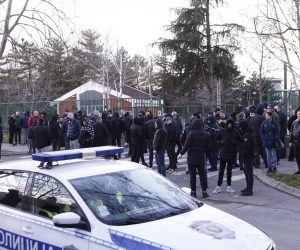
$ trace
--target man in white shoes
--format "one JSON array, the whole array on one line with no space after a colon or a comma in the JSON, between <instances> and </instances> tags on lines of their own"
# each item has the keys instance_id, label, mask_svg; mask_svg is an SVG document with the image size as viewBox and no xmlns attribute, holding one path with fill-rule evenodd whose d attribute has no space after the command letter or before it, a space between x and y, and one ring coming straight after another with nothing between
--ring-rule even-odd
<instances>
[{"instance_id":1,"label":"man in white shoes","mask_svg":"<svg viewBox=\"0 0 300 250\"><path fill-rule=\"evenodd\" d=\"M217 186L213 191L214 194L219 193L222 191L221 187L223 180L225 169L226 167L227 169L227 192L232 193L236 192L235 191L231 186L232 168L235 156L236 155L238 150L238 146L241 141L241 136L239 132L235 127L235 123L234 120L229 119L226 123L226 127L220 131L217 137L218 144L220 145L220 163L218 181Z\"/></svg>"}]
</instances>

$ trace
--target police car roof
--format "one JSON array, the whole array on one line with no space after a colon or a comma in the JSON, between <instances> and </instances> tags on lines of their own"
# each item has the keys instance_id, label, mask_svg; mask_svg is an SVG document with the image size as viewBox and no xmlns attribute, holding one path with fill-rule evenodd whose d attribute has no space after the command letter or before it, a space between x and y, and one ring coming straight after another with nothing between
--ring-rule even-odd
<instances>
[{"instance_id":1,"label":"police car roof","mask_svg":"<svg viewBox=\"0 0 300 250\"><path fill-rule=\"evenodd\" d=\"M88 159L82 159L70 160L59 162L57 166L55 161L52 169L42 169L38 168L39 162L29 159L18 160L7 162L0 164L0 170L8 169L15 170L27 171L46 174L54 177L58 179L65 180L78 178L96 175L102 174L122 171L127 170L131 170L140 168L144 168L144 167L136 163L125 160L110 160L99 158L92 158Z\"/></svg>"}]
</instances>

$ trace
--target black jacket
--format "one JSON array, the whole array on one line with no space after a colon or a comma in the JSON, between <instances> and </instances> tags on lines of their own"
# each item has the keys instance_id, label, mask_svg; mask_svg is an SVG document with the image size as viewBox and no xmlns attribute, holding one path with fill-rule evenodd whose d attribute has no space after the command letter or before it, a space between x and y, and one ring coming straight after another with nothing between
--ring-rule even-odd
<instances>
[{"instance_id":1,"label":"black jacket","mask_svg":"<svg viewBox=\"0 0 300 250\"><path fill-rule=\"evenodd\" d=\"M143 147L143 145L145 137L144 133L143 122L142 118L136 117L135 117L133 121L133 125L131 126L131 130L132 142L134 146L139 147Z\"/></svg>"},{"instance_id":2,"label":"black jacket","mask_svg":"<svg viewBox=\"0 0 300 250\"><path fill-rule=\"evenodd\" d=\"M249 121L249 126L253 129L254 133L254 134L256 137L260 137L260 128L262 123L265 119L263 115L257 114L253 116Z\"/></svg>"},{"instance_id":3,"label":"black jacket","mask_svg":"<svg viewBox=\"0 0 300 250\"><path fill-rule=\"evenodd\" d=\"M32 127L32 131L34 142L35 148L40 149L44 148L45 147L50 145L51 143L51 137L50 132L48 126L41 124L40 124L33 128Z\"/></svg>"},{"instance_id":4,"label":"black jacket","mask_svg":"<svg viewBox=\"0 0 300 250\"><path fill-rule=\"evenodd\" d=\"M94 134L94 145L95 147L100 146L105 146L106 144L107 139L108 135L108 131L105 124L104 123L96 122L97 123L93 124Z\"/></svg>"},{"instance_id":5,"label":"black jacket","mask_svg":"<svg viewBox=\"0 0 300 250\"><path fill-rule=\"evenodd\" d=\"M241 141L241 136L237 129L235 129L233 120L228 120L226 123L226 128L220 130L217 136L217 139L219 143L220 147L220 159L233 160L235 156L237 153L239 144ZM232 128L228 128L228 124L230 121L233 125L234 126Z\"/></svg>"},{"instance_id":6,"label":"black jacket","mask_svg":"<svg viewBox=\"0 0 300 250\"><path fill-rule=\"evenodd\" d=\"M153 150L159 151L161 150L165 150L166 148L166 139L167 135L166 131L163 126L163 123L161 119L157 119L156 121L157 125L157 128L154 135L153 144Z\"/></svg>"},{"instance_id":7,"label":"black jacket","mask_svg":"<svg viewBox=\"0 0 300 250\"><path fill-rule=\"evenodd\" d=\"M185 143L180 153L181 154L183 155L186 151L188 151L187 162L192 165L200 165L198 164L204 165L205 163L205 153L207 153L210 147L210 137L208 133L203 130L203 126L202 122L198 119L194 121L193 121L191 125L191 129L192 129L188 135Z\"/></svg>"},{"instance_id":8,"label":"black jacket","mask_svg":"<svg viewBox=\"0 0 300 250\"><path fill-rule=\"evenodd\" d=\"M166 124L167 138L167 144L176 144L177 136L177 129L173 122L171 123L167 125Z\"/></svg>"},{"instance_id":9,"label":"black jacket","mask_svg":"<svg viewBox=\"0 0 300 250\"><path fill-rule=\"evenodd\" d=\"M256 140L254 132L252 128L246 123L248 122L244 122L240 124L242 133L242 141L240 145L240 153L241 153L243 158L246 159L248 159L253 158L254 160L257 145L256 144Z\"/></svg>"}]
</instances>

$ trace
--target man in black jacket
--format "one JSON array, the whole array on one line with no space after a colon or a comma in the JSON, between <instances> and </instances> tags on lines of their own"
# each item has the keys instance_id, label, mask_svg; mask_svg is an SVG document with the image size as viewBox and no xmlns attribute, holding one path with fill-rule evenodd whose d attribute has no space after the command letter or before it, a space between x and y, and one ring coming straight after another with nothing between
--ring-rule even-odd
<instances>
[{"instance_id":1,"label":"man in black jacket","mask_svg":"<svg viewBox=\"0 0 300 250\"><path fill-rule=\"evenodd\" d=\"M257 150L257 151L255 154L255 159L254 164L255 168L259 168L260 164L260 155L263 159L263 163L264 161L265 168L268 168L267 158L265 148L264 149L262 138L260 134L260 129L261 125L265 119L265 118L263 115L264 110L262 108L258 107L256 111L256 113L249 121L249 126L253 129L255 138L256 138Z\"/></svg>"},{"instance_id":2,"label":"man in black jacket","mask_svg":"<svg viewBox=\"0 0 300 250\"><path fill-rule=\"evenodd\" d=\"M34 145L36 149L37 153L45 152L49 151L49 147L51 143L51 137L49 127L46 125L44 125L44 120L40 118L38 121L37 126L32 129L33 136L34 140ZM44 162L41 162L39 166L37 167L42 168L44 167ZM47 165L47 167L51 168L52 164L52 162L48 162Z\"/></svg>"},{"instance_id":3,"label":"man in black jacket","mask_svg":"<svg viewBox=\"0 0 300 250\"><path fill-rule=\"evenodd\" d=\"M161 119L156 119L155 122L155 126L156 130L154 135L153 144L153 152L155 155L156 162L158 169L158 171L161 175L166 176L165 157L166 142L166 138L167 136L166 131L163 126L163 123Z\"/></svg>"},{"instance_id":4,"label":"man in black jacket","mask_svg":"<svg viewBox=\"0 0 300 250\"><path fill-rule=\"evenodd\" d=\"M167 116L166 119L165 127L167 132L167 152L169 159L169 165L167 169L167 171L168 169L171 173L175 171L177 167L176 160L176 154L175 150L177 137L177 129L173 122L173 121L172 117Z\"/></svg>"},{"instance_id":5,"label":"man in black jacket","mask_svg":"<svg viewBox=\"0 0 300 250\"><path fill-rule=\"evenodd\" d=\"M241 153L244 161L244 170L246 181L246 188L242 190L241 191L241 195L244 196L252 196L253 194L253 165L255 157L256 147L256 142L254 133L252 128L249 126L247 121L243 121L240 123L240 127L242 132Z\"/></svg>"},{"instance_id":6,"label":"man in black jacket","mask_svg":"<svg viewBox=\"0 0 300 250\"><path fill-rule=\"evenodd\" d=\"M218 193L222 191L221 189L221 185L222 185L225 168L227 167L227 192L231 193L235 192L231 185L232 169L234 161L236 155L238 150L238 146L241 141L241 137L239 131L235 128L235 124L234 120L230 119L226 121L226 127L219 132L217 136L217 140L220 146L220 163L218 181L217 187L214 189L213 193Z\"/></svg>"},{"instance_id":7,"label":"man in black jacket","mask_svg":"<svg viewBox=\"0 0 300 250\"><path fill-rule=\"evenodd\" d=\"M152 168L153 164L153 155L154 157L153 150L153 143L154 135L156 130L155 125L155 119L154 119L152 114L148 111L146 117L145 130L145 134L147 143L147 147L149 151L149 167Z\"/></svg>"},{"instance_id":8,"label":"man in black jacket","mask_svg":"<svg viewBox=\"0 0 300 250\"><path fill-rule=\"evenodd\" d=\"M202 190L202 198L206 198L210 196L206 193L207 185L207 178L205 168L205 156L209 149L210 145L210 137L208 133L203 130L203 124L201 120L197 119L192 122L191 127L191 131L188 135L184 145L178 157L182 157L185 152L188 151L187 161L188 163L190 176L191 196L196 197L196 169L200 178L200 182Z\"/></svg>"}]
</instances>

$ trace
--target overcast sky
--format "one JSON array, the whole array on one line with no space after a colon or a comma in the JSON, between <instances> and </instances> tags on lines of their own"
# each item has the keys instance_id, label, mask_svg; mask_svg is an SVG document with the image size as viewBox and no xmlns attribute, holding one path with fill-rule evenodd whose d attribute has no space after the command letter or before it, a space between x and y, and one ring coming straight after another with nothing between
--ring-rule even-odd
<instances>
[{"instance_id":1,"label":"overcast sky","mask_svg":"<svg viewBox=\"0 0 300 250\"><path fill-rule=\"evenodd\" d=\"M96 30L101 34L109 34L118 42L120 46L124 46L131 54L142 54L144 55L151 54L146 47L151 43L157 41L158 38L166 35L163 26L170 24L170 21L175 19L175 14L169 10L172 8L181 7L187 4L187 0L75 0L76 7L74 13L75 19L74 19L79 29L91 29Z\"/></svg>"},{"instance_id":2,"label":"overcast sky","mask_svg":"<svg viewBox=\"0 0 300 250\"><path fill-rule=\"evenodd\" d=\"M166 32L164 26L169 25L171 21L175 20L177 16L171 9L181 7L188 6L190 0L74 0L75 7L70 8L73 21L76 25L76 29L75 33L79 34L79 30L90 29L98 31L102 35L109 34L118 47L122 46L129 51L130 55L139 54L147 57L158 51L152 50L150 44L157 41L161 37L168 37L169 33ZM218 15L211 17L212 22L220 23L233 22L249 27L251 26L250 16L255 16L257 12L256 7L260 0L225 0L224 5L217 8ZM237 63L244 74L255 71L256 64L253 69L249 69L249 59L246 54L239 53L235 57ZM251 42L249 39L241 38L242 44L245 48L250 49Z\"/></svg>"}]
</instances>

